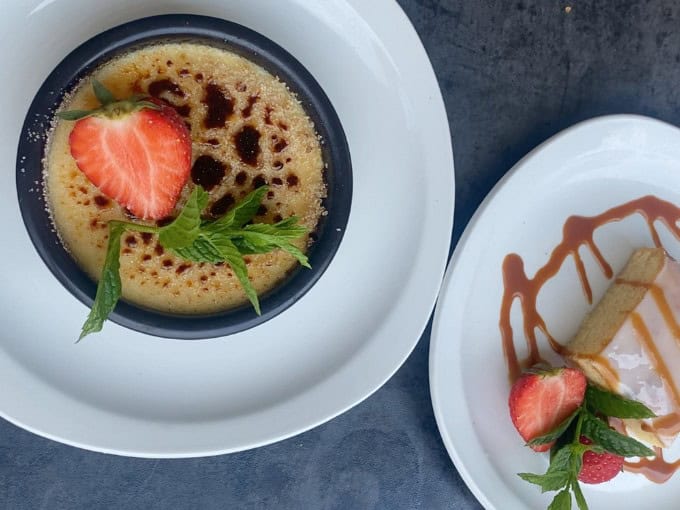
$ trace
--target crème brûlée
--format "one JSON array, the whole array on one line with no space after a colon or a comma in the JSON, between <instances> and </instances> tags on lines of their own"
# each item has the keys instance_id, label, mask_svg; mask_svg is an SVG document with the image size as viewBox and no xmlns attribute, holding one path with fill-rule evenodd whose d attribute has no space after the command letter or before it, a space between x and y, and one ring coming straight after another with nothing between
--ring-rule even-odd
<instances>
[{"instance_id":1,"label":"cr\u00e8me br\u00fbl\u00e9e","mask_svg":"<svg viewBox=\"0 0 680 510\"><path fill-rule=\"evenodd\" d=\"M59 110L90 110L100 107L93 91L92 79L98 80L119 99L135 95L152 96L169 104L184 120L192 141L192 165L190 178L174 210L164 223L171 221L184 206L194 186L201 185L210 195L203 217L218 219L256 188L267 184L269 188L253 221L272 224L295 215L309 233L291 242L304 253L314 239L320 219L325 213L323 202L326 196L325 169L320 139L311 120L298 99L288 86L262 67L228 50L198 43L158 43L135 50L106 62L78 84L67 97ZM228 264L197 263L185 260L164 249L155 235L129 232L123 234L120 265L123 298L145 308L176 314L209 314L240 306L248 301L244 290ZM57 119L50 138L44 164L48 203L56 228L65 247L87 274L97 281L105 261L108 237L108 222L112 220L145 222L132 217L125 208L103 194L78 167L68 143L74 122ZM297 260L283 249L245 256L249 279L259 296L278 286L297 266Z\"/></svg>"},{"instance_id":2,"label":"cr\u00e8me br\u00fbl\u00e9e","mask_svg":"<svg viewBox=\"0 0 680 510\"><path fill-rule=\"evenodd\" d=\"M656 414L657 418L641 420L623 420L626 434L660 447L670 446L680 430L680 264L671 258L661 248L640 248L634 252L626 266L595 308L584 320L577 334L567 346L567 358L581 369L590 380L611 391L644 404Z\"/></svg>"}]
</instances>

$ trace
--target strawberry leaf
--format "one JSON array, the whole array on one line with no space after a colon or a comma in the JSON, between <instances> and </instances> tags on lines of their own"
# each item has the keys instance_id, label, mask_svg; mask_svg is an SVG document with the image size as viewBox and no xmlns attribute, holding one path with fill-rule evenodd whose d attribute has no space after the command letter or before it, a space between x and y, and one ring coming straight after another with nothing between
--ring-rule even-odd
<instances>
[{"instance_id":1,"label":"strawberry leaf","mask_svg":"<svg viewBox=\"0 0 680 510\"><path fill-rule=\"evenodd\" d=\"M61 111L56 113L57 116L65 120L74 121L82 119L92 115L95 113L95 110L72 110L68 111Z\"/></svg>"},{"instance_id":2,"label":"strawberry leaf","mask_svg":"<svg viewBox=\"0 0 680 510\"><path fill-rule=\"evenodd\" d=\"M588 408L594 412L601 413L607 416L625 419L637 419L652 418L656 416L653 412L642 403L628 399L600 388L592 384L588 384L586 392L586 400Z\"/></svg>"},{"instance_id":3,"label":"strawberry leaf","mask_svg":"<svg viewBox=\"0 0 680 510\"><path fill-rule=\"evenodd\" d=\"M569 416L554 429L548 433L544 435L535 438L526 443L529 446L537 446L550 443L558 439L567 429L571 424L580 411L580 408L578 408Z\"/></svg>"},{"instance_id":4,"label":"strawberry leaf","mask_svg":"<svg viewBox=\"0 0 680 510\"><path fill-rule=\"evenodd\" d=\"M95 299L88 316L84 324L78 342L86 336L95 332L101 331L103 324L113 310L121 294L121 282L119 273L120 265L120 241L125 228L125 223L112 221L109 224L109 238L106 257L98 285Z\"/></svg>"},{"instance_id":5,"label":"strawberry leaf","mask_svg":"<svg viewBox=\"0 0 680 510\"><path fill-rule=\"evenodd\" d=\"M628 457L635 456L642 457L655 456L654 451L634 439L619 433L609 427L605 422L588 412L586 412L583 424L582 433L596 444L600 446L609 452L624 457Z\"/></svg>"},{"instance_id":6,"label":"strawberry leaf","mask_svg":"<svg viewBox=\"0 0 680 510\"><path fill-rule=\"evenodd\" d=\"M95 79L92 80L93 90L95 95L98 101L104 106L116 102L116 99L113 95L102 83Z\"/></svg>"},{"instance_id":7,"label":"strawberry leaf","mask_svg":"<svg viewBox=\"0 0 680 510\"><path fill-rule=\"evenodd\" d=\"M207 204L209 195L202 187L198 186L193 190L181 212L173 222L161 228L159 232L159 239L162 245L167 249L180 249L190 246L196 239L199 235L201 228L201 212Z\"/></svg>"}]
</instances>

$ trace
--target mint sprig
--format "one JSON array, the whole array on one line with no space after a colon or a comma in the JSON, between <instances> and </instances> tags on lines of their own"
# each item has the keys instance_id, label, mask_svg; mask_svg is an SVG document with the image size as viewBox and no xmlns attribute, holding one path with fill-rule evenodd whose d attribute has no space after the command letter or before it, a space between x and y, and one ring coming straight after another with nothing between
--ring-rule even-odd
<instances>
[{"instance_id":1,"label":"mint sprig","mask_svg":"<svg viewBox=\"0 0 680 510\"><path fill-rule=\"evenodd\" d=\"M201 213L208 203L208 195L202 187L196 186L178 216L168 225L159 227L115 220L109 222L109 238L106 256L93 305L83 327L78 341L90 334L100 331L121 296L122 288L120 277L120 243L122 234L126 231L133 231L157 234L161 245L180 258L194 262L227 263L237 277L256 313L261 314L258 296L250 281L243 255L267 253L276 250L283 250L291 254L304 267L311 268L307 256L290 241L305 235L307 230L299 225L297 217L291 217L274 224L249 223L256 214L269 187L261 186L245 197L224 216L216 220L202 220Z\"/></svg>"},{"instance_id":2,"label":"mint sprig","mask_svg":"<svg viewBox=\"0 0 680 510\"><path fill-rule=\"evenodd\" d=\"M539 487L542 492L558 491L547 510L570 510L572 506L572 492L579 510L589 510L578 480L578 476L582 466L583 454L589 450L597 453L608 452L624 457L636 456L641 457L655 456L654 451L637 441L610 428L606 420L608 416L623 418L650 418L656 415L641 403L616 395L589 383L582 403L570 416L548 433L527 443L531 446L546 444L555 441L548 469L544 474L518 473L520 478ZM587 445L579 442L582 434L593 442Z\"/></svg>"}]
</instances>

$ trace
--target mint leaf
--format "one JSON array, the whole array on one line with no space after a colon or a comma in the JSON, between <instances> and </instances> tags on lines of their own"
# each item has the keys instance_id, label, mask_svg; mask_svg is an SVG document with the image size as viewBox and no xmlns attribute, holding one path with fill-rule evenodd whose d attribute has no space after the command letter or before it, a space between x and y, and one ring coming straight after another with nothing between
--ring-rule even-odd
<instances>
[{"instance_id":1,"label":"mint leaf","mask_svg":"<svg viewBox=\"0 0 680 510\"><path fill-rule=\"evenodd\" d=\"M292 216L278 223L272 224L259 223L247 225L243 228L243 231L257 233L266 236L274 236L278 238L289 239L297 239L306 233L307 229L302 226L298 226L298 219L296 216Z\"/></svg>"},{"instance_id":2,"label":"mint leaf","mask_svg":"<svg viewBox=\"0 0 680 510\"><path fill-rule=\"evenodd\" d=\"M548 471L549 472L552 470L567 471L571 468L571 458L573 454L573 451L570 444L558 450L555 454L551 459L550 465Z\"/></svg>"},{"instance_id":3,"label":"mint leaf","mask_svg":"<svg viewBox=\"0 0 680 510\"><path fill-rule=\"evenodd\" d=\"M521 478L526 481L537 485L541 487L542 492L553 491L568 487L572 479L572 473L574 453L570 445L566 445L555 453L552 457L548 469L545 474L541 475L526 473L517 473Z\"/></svg>"},{"instance_id":4,"label":"mint leaf","mask_svg":"<svg viewBox=\"0 0 680 510\"><path fill-rule=\"evenodd\" d=\"M612 429L604 422L590 413L586 413L581 433L609 452L625 457L637 456L642 457L655 456L654 451L634 439L619 433Z\"/></svg>"},{"instance_id":5,"label":"mint leaf","mask_svg":"<svg viewBox=\"0 0 680 510\"><path fill-rule=\"evenodd\" d=\"M223 256L217 247L207 238L202 234L189 246L180 248L171 249L171 251L181 258L195 262L205 262L215 264L225 261L224 260Z\"/></svg>"},{"instance_id":6,"label":"mint leaf","mask_svg":"<svg viewBox=\"0 0 680 510\"><path fill-rule=\"evenodd\" d=\"M580 411L580 408L577 408L573 413L562 422L554 429L548 433L544 435L535 438L531 440L526 444L529 446L536 446L550 443L558 439L567 429L571 424Z\"/></svg>"},{"instance_id":7,"label":"mint leaf","mask_svg":"<svg viewBox=\"0 0 680 510\"><path fill-rule=\"evenodd\" d=\"M300 264L307 268L311 267L305 254L285 238L278 237L278 234L266 234L252 230L244 230L234 239L235 243L241 244L242 242L246 243L245 247L256 250L250 253L266 253L277 249L281 249L289 253L297 259ZM248 227L257 227L262 225L258 224L256 225L248 225Z\"/></svg>"},{"instance_id":8,"label":"mint leaf","mask_svg":"<svg viewBox=\"0 0 680 510\"><path fill-rule=\"evenodd\" d=\"M539 486L542 492L554 491L562 488L569 484L572 475L567 471L554 471L552 472L546 472L545 474L541 475L529 473L518 473L519 477L528 482Z\"/></svg>"},{"instance_id":9,"label":"mint leaf","mask_svg":"<svg viewBox=\"0 0 680 510\"><path fill-rule=\"evenodd\" d=\"M582 466L584 449L580 448L584 445L578 444L571 444L570 447L571 455L569 459L569 470L573 475L573 481L577 480L578 475L580 472Z\"/></svg>"},{"instance_id":10,"label":"mint leaf","mask_svg":"<svg viewBox=\"0 0 680 510\"><path fill-rule=\"evenodd\" d=\"M214 235L220 235L230 238L241 254L258 254L267 253L279 249L286 251L296 258L301 265L310 269L308 258L302 251L289 241L300 237L306 233L307 229L297 224L298 219L293 216L275 224L266 224L260 223L247 225L242 228L227 228L224 224L216 225L222 220L218 220L213 224L204 225L204 229Z\"/></svg>"},{"instance_id":11,"label":"mint leaf","mask_svg":"<svg viewBox=\"0 0 680 510\"><path fill-rule=\"evenodd\" d=\"M622 397L591 384L588 384L586 392L586 399L587 405L592 411L600 413L610 417L615 417L625 419L637 419L652 418L656 416L653 412L642 403Z\"/></svg>"},{"instance_id":12,"label":"mint leaf","mask_svg":"<svg viewBox=\"0 0 680 510\"><path fill-rule=\"evenodd\" d=\"M307 256L290 241L306 234L306 228L299 226L297 217L291 217L274 224L246 224L254 217L268 188L263 186L249 194L226 215L215 221L205 221L201 219L201 213L208 203L208 194L202 187L196 186L178 216L168 225L160 227L121 221L109 221L109 240L105 261L93 306L83 327L79 340L91 333L99 331L120 298L122 289L119 271L120 239L125 230L158 234L161 245L179 257L190 261L216 264L222 262L228 263L241 284L245 293L258 315L261 311L258 296L249 278L243 255L265 253L279 249L284 250L293 255L304 267L310 267ZM63 112L62 118L78 118L92 113L85 111ZM100 101L109 101L106 89L102 87L98 92Z\"/></svg>"},{"instance_id":13,"label":"mint leaf","mask_svg":"<svg viewBox=\"0 0 680 510\"><path fill-rule=\"evenodd\" d=\"M237 247L229 239L216 236L211 236L212 243L216 246L239 280L249 300L254 308L257 315L261 315L261 313L258 296L249 279L247 268L244 260Z\"/></svg>"},{"instance_id":14,"label":"mint leaf","mask_svg":"<svg viewBox=\"0 0 680 510\"><path fill-rule=\"evenodd\" d=\"M570 492L566 488L557 494L551 503L548 507L548 510L571 510L572 501Z\"/></svg>"},{"instance_id":15,"label":"mint leaf","mask_svg":"<svg viewBox=\"0 0 680 510\"><path fill-rule=\"evenodd\" d=\"M120 267L120 262L119 258L121 237L125 229L125 224L120 222L113 221L109 223L109 237L105 261L98 284L95 299L88 316L83 326L78 341L82 340L85 336L102 330L103 324L113 310L120 297L122 289L119 271Z\"/></svg>"},{"instance_id":16,"label":"mint leaf","mask_svg":"<svg viewBox=\"0 0 680 510\"><path fill-rule=\"evenodd\" d=\"M196 262L206 262L210 263L227 262L243 287L245 293L258 315L260 315L261 311L257 294L248 276L247 267L240 251L232 241L229 236L219 233L203 232L194 241L190 246L171 250L182 258Z\"/></svg>"},{"instance_id":17,"label":"mint leaf","mask_svg":"<svg viewBox=\"0 0 680 510\"><path fill-rule=\"evenodd\" d=\"M588 510L588 506L579 484L578 480L574 480L571 485L572 490L574 494L579 510Z\"/></svg>"},{"instance_id":18,"label":"mint leaf","mask_svg":"<svg viewBox=\"0 0 680 510\"><path fill-rule=\"evenodd\" d=\"M268 190L268 186L261 186L243 198L243 200L234 206L229 212L219 219L206 225L207 231L216 232L226 229L238 229L242 227L255 216L260 206L262 199Z\"/></svg>"},{"instance_id":19,"label":"mint leaf","mask_svg":"<svg viewBox=\"0 0 680 510\"><path fill-rule=\"evenodd\" d=\"M99 102L104 106L117 101L113 95L102 83L95 79L93 79L92 82L94 93Z\"/></svg>"},{"instance_id":20,"label":"mint leaf","mask_svg":"<svg viewBox=\"0 0 680 510\"><path fill-rule=\"evenodd\" d=\"M207 204L209 195L202 187L198 186L193 190L181 212L173 222L161 228L159 232L159 240L164 247L171 250L184 248L190 246L197 238L201 230L201 212Z\"/></svg>"}]
</instances>

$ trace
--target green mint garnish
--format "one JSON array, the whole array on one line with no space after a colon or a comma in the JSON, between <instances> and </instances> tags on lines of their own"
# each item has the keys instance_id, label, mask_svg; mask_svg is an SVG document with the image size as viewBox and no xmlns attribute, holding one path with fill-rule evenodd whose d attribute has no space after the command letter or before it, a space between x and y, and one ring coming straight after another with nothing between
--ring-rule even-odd
<instances>
[{"instance_id":1,"label":"green mint garnish","mask_svg":"<svg viewBox=\"0 0 680 510\"><path fill-rule=\"evenodd\" d=\"M641 403L619 396L588 383L583 402L576 411L551 431L530 441L528 445L533 446L557 441L552 450L548 469L544 474L518 473L519 478L536 485L544 492L558 491L547 510L570 510L572 506L572 492L579 510L589 510L578 480L578 475L581 470L583 455L586 451L592 451L597 453L608 452L624 457L647 457L655 455L654 451L637 441L610 428L606 420L608 416L620 418L644 418L655 417L654 413ZM582 444L579 439L583 435L593 442L588 445Z\"/></svg>"},{"instance_id":2,"label":"green mint garnish","mask_svg":"<svg viewBox=\"0 0 680 510\"><path fill-rule=\"evenodd\" d=\"M641 457L654 456L654 451L631 437L626 436L612 429L601 419L592 414L587 411L583 411L584 418L583 427L583 434L590 439L596 444L600 445L604 450L623 457L629 457L636 456Z\"/></svg>"},{"instance_id":3,"label":"green mint garnish","mask_svg":"<svg viewBox=\"0 0 680 510\"><path fill-rule=\"evenodd\" d=\"M98 285L95 299L87 319L83 326L78 341L82 340L86 336L91 333L101 331L104 322L110 313L113 311L121 293L121 282L119 273L120 263L119 257L120 247L120 241L125 228L120 222L109 222L109 238L106 257Z\"/></svg>"},{"instance_id":4,"label":"green mint garnish","mask_svg":"<svg viewBox=\"0 0 680 510\"><path fill-rule=\"evenodd\" d=\"M623 419L637 419L652 418L656 416L652 411L642 404L636 401L630 400L613 393L604 390L594 385L589 384L586 391L586 396L589 409L595 413L600 413L610 417L615 417Z\"/></svg>"},{"instance_id":5,"label":"green mint garnish","mask_svg":"<svg viewBox=\"0 0 680 510\"><path fill-rule=\"evenodd\" d=\"M263 186L250 193L224 216L216 220L202 220L201 213L208 201L208 194L198 185L192 192L182 210L172 223L162 227L149 226L130 222L109 221L109 239L106 256L95 299L78 341L89 334L100 331L121 296L122 288L119 271L120 241L125 230L158 234L160 245L179 257L192 262L227 263L237 277L256 313L261 314L258 296L250 281L243 255L262 254L277 250L283 250L293 255L302 266L310 268L308 258L291 241L304 235L308 230L298 225L297 217L291 217L274 224L249 223L255 215L268 188Z\"/></svg>"}]
</instances>

